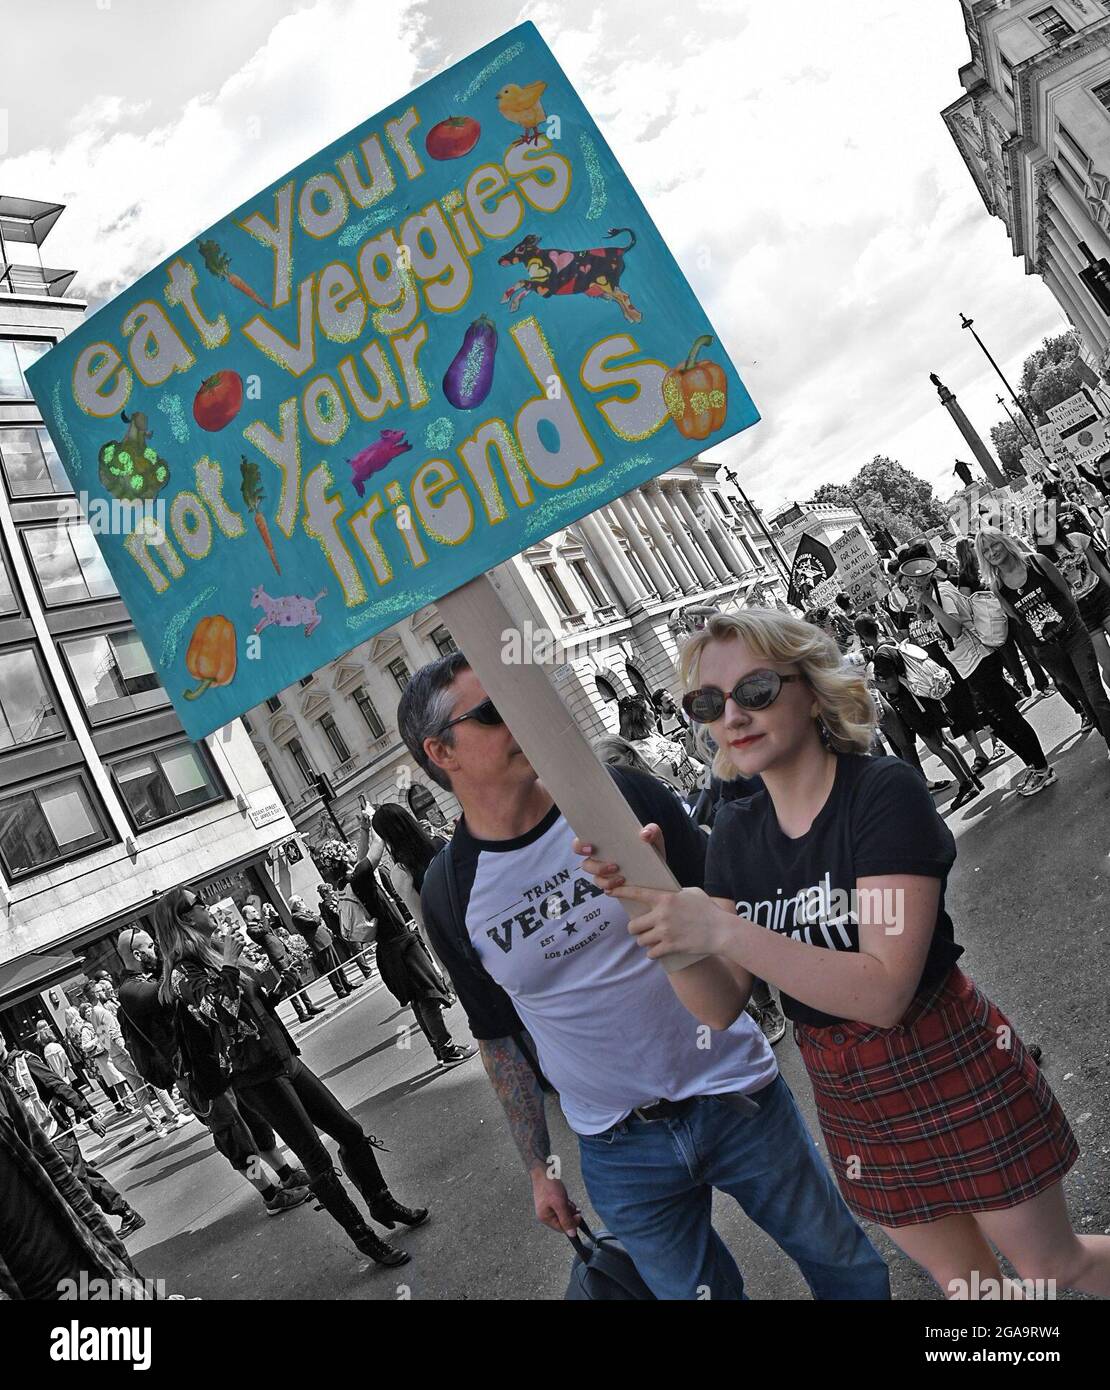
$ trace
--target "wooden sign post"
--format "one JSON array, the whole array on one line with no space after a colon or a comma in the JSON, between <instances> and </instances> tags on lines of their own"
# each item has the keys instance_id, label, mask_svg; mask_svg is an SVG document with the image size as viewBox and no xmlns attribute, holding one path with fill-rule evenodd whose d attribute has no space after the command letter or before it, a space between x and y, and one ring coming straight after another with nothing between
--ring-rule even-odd
<instances>
[{"instance_id":1,"label":"wooden sign post","mask_svg":"<svg viewBox=\"0 0 1110 1390\"><path fill-rule=\"evenodd\" d=\"M641 825L616 784L597 757L541 665L535 663L507 664L503 659L504 633L518 625L500 593L498 575L494 572L473 579L436 601L440 614L516 740L579 839L594 846L602 858L618 863L627 882L650 888L677 890L677 880L651 847L640 840ZM702 957L674 954L660 961L669 974L684 968ZM630 917L644 910L640 904L625 903Z\"/></svg>"}]
</instances>

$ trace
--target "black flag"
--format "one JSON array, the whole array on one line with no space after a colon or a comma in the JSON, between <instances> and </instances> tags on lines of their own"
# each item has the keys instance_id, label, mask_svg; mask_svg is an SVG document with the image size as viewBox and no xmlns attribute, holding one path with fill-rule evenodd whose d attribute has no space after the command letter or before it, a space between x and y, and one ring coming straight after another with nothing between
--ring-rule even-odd
<instances>
[{"instance_id":1,"label":"black flag","mask_svg":"<svg viewBox=\"0 0 1110 1390\"><path fill-rule=\"evenodd\" d=\"M794 558L787 598L790 604L803 609L807 606L810 594L815 587L836 573L835 561L828 547L820 541L805 532L801 539Z\"/></svg>"}]
</instances>

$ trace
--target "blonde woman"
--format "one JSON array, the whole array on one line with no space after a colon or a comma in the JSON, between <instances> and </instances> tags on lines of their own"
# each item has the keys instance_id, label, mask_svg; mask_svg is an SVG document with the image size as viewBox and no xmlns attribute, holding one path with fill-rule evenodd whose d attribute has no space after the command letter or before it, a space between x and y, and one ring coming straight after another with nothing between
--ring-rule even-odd
<instances>
[{"instance_id":1,"label":"blonde woman","mask_svg":"<svg viewBox=\"0 0 1110 1390\"><path fill-rule=\"evenodd\" d=\"M1109 747L1110 745L1110 700L1100 677L1097 656L1081 612L1059 568L1020 539L984 526L976 537L976 551L982 573L1013 622L1018 623L1036 649L1038 659L1059 685L1069 689L1074 698L1088 704Z\"/></svg>"},{"instance_id":2,"label":"blonde woman","mask_svg":"<svg viewBox=\"0 0 1110 1390\"><path fill-rule=\"evenodd\" d=\"M765 791L723 807L712 829L704 889L654 890L626 884L617 865L592 858L591 846L577 845L603 890L647 909L629 928L653 959L677 952L721 956L739 976L758 975L779 987L813 1086L820 1122L843 1197L856 1216L876 1223L950 1294L967 1292L985 1277L1001 1279L992 1244L1027 1278L1054 1279L1059 1285L1110 1296L1110 1238L1073 1233L1060 1182L1078 1156L1078 1145L1048 1085L1004 1016L955 965L960 953L943 897L956 848L920 777L900 759L865 757L873 735L874 708L861 674L843 665L834 641L808 624L768 609L714 616L683 652L684 709L719 745L713 770L724 778L762 776ZM719 1028L723 1017L720 977L710 974L681 996L699 1019Z\"/></svg>"}]
</instances>

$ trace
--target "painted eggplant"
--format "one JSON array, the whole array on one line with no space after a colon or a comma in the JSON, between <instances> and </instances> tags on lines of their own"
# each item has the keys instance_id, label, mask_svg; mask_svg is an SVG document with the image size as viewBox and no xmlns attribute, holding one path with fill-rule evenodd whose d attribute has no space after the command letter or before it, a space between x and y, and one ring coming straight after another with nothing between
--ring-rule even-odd
<instances>
[{"instance_id":1,"label":"painted eggplant","mask_svg":"<svg viewBox=\"0 0 1110 1390\"><path fill-rule=\"evenodd\" d=\"M495 356L497 345L497 331L492 321L484 314L471 323L465 334L461 347L451 363L443 379L443 392L449 403L457 409L469 410L481 404L489 394L493 381Z\"/></svg>"}]
</instances>

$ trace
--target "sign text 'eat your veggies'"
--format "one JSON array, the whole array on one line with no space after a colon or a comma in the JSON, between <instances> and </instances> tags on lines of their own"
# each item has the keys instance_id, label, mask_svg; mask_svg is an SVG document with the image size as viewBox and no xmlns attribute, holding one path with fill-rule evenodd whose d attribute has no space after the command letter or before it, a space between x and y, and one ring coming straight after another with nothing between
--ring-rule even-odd
<instances>
[{"instance_id":1,"label":"sign text 'eat your veggies'","mask_svg":"<svg viewBox=\"0 0 1110 1390\"><path fill-rule=\"evenodd\" d=\"M460 584L759 418L720 340L620 167L534 26L526 23L424 85L300 166L161 264L60 343L30 371L32 388L75 488L100 505L134 505L141 521L130 533L97 535L108 566L190 736L199 737Z\"/></svg>"}]
</instances>

